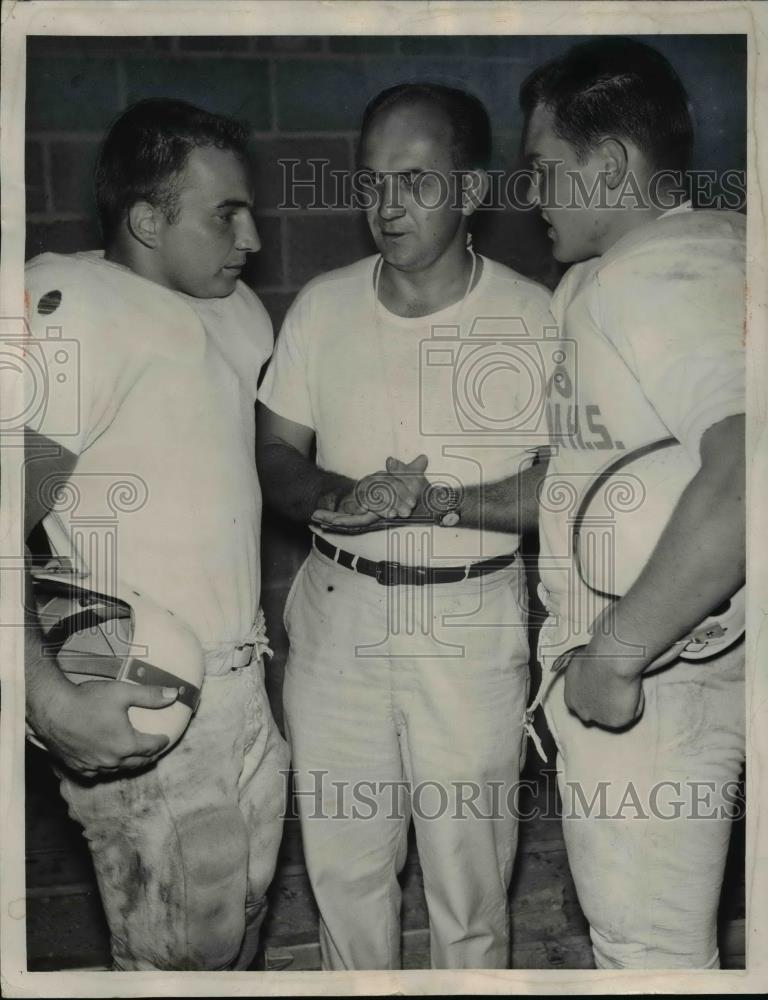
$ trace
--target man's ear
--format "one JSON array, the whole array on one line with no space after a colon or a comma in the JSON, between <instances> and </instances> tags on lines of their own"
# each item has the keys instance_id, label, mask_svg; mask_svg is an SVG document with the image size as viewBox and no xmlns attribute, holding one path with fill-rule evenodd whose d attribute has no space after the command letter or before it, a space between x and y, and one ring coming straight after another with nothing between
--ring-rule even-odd
<instances>
[{"instance_id":1,"label":"man's ear","mask_svg":"<svg viewBox=\"0 0 768 1000\"><path fill-rule=\"evenodd\" d=\"M602 140L599 144L598 149L602 162L602 172L607 187L612 190L618 188L625 180L629 166L629 157L627 148L621 140L611 137Z\"/></svg>"},{"instance_id":2,"label":"man's ear","mask_svg":"<svg viewBox=\"0 0 768 1000\"><path fill-rule=\"evenodd\" d=\"M483 169L462 172L462 186L461 209L463 215L471 216L483 201L489 188L489 178L487 172Z\"/></svg>"},{"instance_id":3,"label":"man's ear","mask_svg":"<svg viewBox=\"0 0 768 1000\"><path fill-rule=\"evenodd\" d=\"M161 224L163 217L161 212L147 201L137 201L128 211L127 224L131 235L148 248L153 249L157 247L160 235Z\"/></svg>"}]
</instances>

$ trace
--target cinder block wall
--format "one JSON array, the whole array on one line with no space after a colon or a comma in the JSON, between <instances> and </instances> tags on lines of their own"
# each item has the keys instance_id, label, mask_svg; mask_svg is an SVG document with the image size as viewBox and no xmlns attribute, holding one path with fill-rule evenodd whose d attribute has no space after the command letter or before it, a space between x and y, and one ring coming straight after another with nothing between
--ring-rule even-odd
<instances>
[{"instance_id":1,"label":"cinder block wall","mask_svg":"<svg viewBox=\"0 0 768 1000\"><path fill-rule=\"evenodd\" d=\"M469 88L485 101L491 115L495 137L494 169L513 167L522 127L516 99L520 83L531 69L578 41L571 37L494 36L178 37L39 37L28 39L26 180L27 184L27 257L46 251L70 252L100 246L100 236L93 209L91 175L98 143L111 119L132 101L151 96L178 97L250 122L256 159L256 218L263 246L244 275L266 304L277 329L295 292L313 276L373 252L363 221L354 211L309 209L306 193L298 210L278 209L282 193L281 159L299 160L296 177L308 177L308 159L328 159L331 169L352 168L357 127L366 102L382 88L401 81L427 78ZM700 169L744 169L745 158L746 86L745 45L743 36L646 36L671 59L689 89L698 120L695 166ZM551 286L559 277L536 213L492 212L478 220L475 243L481 251ZM264 600L276 653L272 675L275 693L281 682L286 646L280 618L286 591L306 549L306 535L267 515L264 527Z\"/></svg>"},{"instance_id":2,"label":"cinder block wall","mask_svg":"<svg viewBox=\"0 0 768 1000\"><path fill-rule=\"evenodd\" d=\"M362 221L355 212L303 208L293 211L279 210L282 173L278 159L299 159L296 177L309 176L308 159L328 159L332 170L352 167L356 132L366 101L384 87L405 80L430 78L470 88L483 99L491 114L495 138L494 168L512 167L522 127L517 102L518 86L530 70L575 42L573 37L494 36L176 37L68 38L30 37L28 44L27 161L28 257L47 249L65 252L99 245L91 192L91 172L99 140L111 119L131 101L150 96L174 96L247 120L252 128L257 167L256 208L264 248L247 275L278 323L295 291L315 274L344 264L372 250ZM695 167L720 170L744 167L746 103L744 44L741 36L646 36L672 60L690 90L699 122ZM507 212L484 217L476 240L482 250L546 282L557 278L534 214L512 219Z\"/></svg>"}]
</instances>

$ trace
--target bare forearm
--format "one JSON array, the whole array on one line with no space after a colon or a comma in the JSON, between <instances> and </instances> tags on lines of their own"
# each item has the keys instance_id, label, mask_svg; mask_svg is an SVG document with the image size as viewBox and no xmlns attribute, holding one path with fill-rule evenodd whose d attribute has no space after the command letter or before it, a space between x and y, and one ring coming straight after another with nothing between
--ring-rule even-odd
<instances>
[{"instance_id":1,"label":"bare forearm","mask_svg":"<svg viewBox=\"0 0 768 1000\"><path fill-rule=\"evenodd\" d=\"M517 534L536 529L538 523L539 487L546 473L547 463L542 461L505 480L466 488L460 508L461 526Z\"/></svg>"},{"instance_id":2,"label":"bare forearm","mask_svg":"<svg viewBox=\"0 0 768 1000\"><path fill-rule=\"evenodd\" d=\"M261 487L266 500L272 508L292 520L307 524L313 512L318 508L333 510L338 500L355 486L354 480L341 475L323 470L293 447L283 443L264 443L258 449L258 464Z\"/></svg>"}]
</instances>

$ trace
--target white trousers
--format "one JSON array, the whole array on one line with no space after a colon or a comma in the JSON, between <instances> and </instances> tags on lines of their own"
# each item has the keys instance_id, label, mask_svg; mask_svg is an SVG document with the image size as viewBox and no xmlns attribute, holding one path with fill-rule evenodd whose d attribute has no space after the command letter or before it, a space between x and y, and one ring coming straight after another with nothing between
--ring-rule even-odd
<instances>
[{"instance_id":1,"label":"white trousers","mask_svg":"<svg viewBox=\"0 0 768 1000\"><path fill-rule=\"evenodd\" d=\"M583 911L589 922L597 968L717 968L719 964L716 931L717 910L744 752L744 643L713 659L696 663L680 660L643 678L645 705L640 721L622 733L584 725L564 704L562 676L554 681L544 701L545 714L558 748L558 781L563 801L563 826L569 862ZM554 659L570 644L568 622L551 617L540 631L539 653L546 685Z\"/></svg>"},{"instance_id":2,"label":"white trousers","mask_svg":"<svg viewBox=\"0 0 768 1000\"><path fill-rule=\"evenodd\" d=\"M509 931L507 896L517 840L517 821L506 800L518 781L528 685L525 578L519 559L509 568L464 582L423 587L386 587L340 566L313 550L297 576L287 601L285 618L291 646L283 694L307 867L320 914L320 944L324 969L388 969L400 967L400 888L397 876L404 863L409 820L414 822L430 922L432 966L436 968L509 967Z\"/></svg>"}]
</instances>

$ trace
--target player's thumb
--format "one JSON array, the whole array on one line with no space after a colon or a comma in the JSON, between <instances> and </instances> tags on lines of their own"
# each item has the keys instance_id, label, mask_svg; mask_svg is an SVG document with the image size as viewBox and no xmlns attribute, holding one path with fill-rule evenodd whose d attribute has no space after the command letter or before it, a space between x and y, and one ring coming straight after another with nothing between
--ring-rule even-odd
<instances>
[{"instance_id":1,"label":"player's thumb","mask_svg":"<svg viewBox=\"0 0 768 1000\"><path fill-rule=\"evenodd\" d=\"M174 702L178 696L178 690L173 687L162 687L155 685L150 686L138 685L132 685L132 689L127 700L128 705L152 709L158 709L166 707Z\"/></svg>"}]
</instances>

